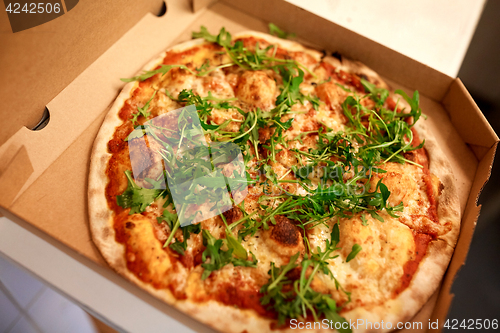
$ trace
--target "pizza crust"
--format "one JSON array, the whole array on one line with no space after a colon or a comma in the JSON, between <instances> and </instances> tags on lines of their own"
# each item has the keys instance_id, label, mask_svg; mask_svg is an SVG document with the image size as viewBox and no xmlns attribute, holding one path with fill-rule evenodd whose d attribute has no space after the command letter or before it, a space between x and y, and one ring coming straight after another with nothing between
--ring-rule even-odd
<instances>
[{"instance_id":1,"label":"pizza crust","mask_svg":"<svg viewBox=\"0 0 500 333\"><path fill-rule=\"evenodd\" d=\"M434 136L426 124L424 119L420 119L415 126L421 138L425 138L425 149L427 150L430 160L429 165L429 169L431 173L437 176L443 185L443 189L438 202L438 213L440 224L442 225L449 223L451 227L450 231L444 235L442 235L438 238L445 241L450 247L455 248L460 231L460 205L457 187L455 184L457 180L453 175L452 166L439 146Z\"/></svg>"},{"instance_id":2,"label":"pizza crust","mask_svg":"<svg viewBox=\"0 0 500 333\"><path fill-rule=\"evenodd\" d=\"M109 208L106 200L105 191L108 181L106 174L107 164L112 155L107 150L108 141L113 137L115 129L123 122L117 114L137 84L135 83L129 83L125 86L108 112L96 138L92 150L89 177L88 203L90 228L93 241L109 265L118 272L125 275L133 275L127 271L124 256L125 250L125 246L115 241L115 231L113 227L113 215Z\"/></svg>"},{"instance_id":3,"label":"pizza crust","mask_svg":"<svg viewBox=\"0 0 500 333\"><path fill-rule=\"evenodd\" d=\"M282 39L268 34L254 31L246 31L236 34L234 37L235 40L239 38L252 37L264 40L271 44L276 45L290 52L304 52L309 55L313 57L315 60L319 61L323 55L321 52L305 47L301 44L295 41Z\"/></svg>"},{"instance_id":4,"label":"pizza crust","mask_svg":"<svg viewBox=\"0 0 500 333\"><path fill-rule=\"evenodd\" d=\"M110 267L129 280L165 302L172 305L198 320L224 332L271 332L270 325L273 321L256 315L253 310L242 310L213 301L198 303L187 300L177 300L168 289L157 289L139 279L128 270L124 254L125 246L116 241L112 214L106 201L105 190L108 180L106 174L107 164L111 156L107 149L107 143L113 136L115 129L123 122L117 115L138 84L136 81L125 86L108 112L94 143L91 159L88 196L90 227L93 240ZM429 243L427 253L421 262L408 288L396 297L381 305L369 308L359 307L341 314L348 320L356 320L360 318L373 322L389 321L393 323L409 321L427 301L439 285L452 255L460 230L459 202L450 165L422 119L416 126L418 133L427 141L425 146L430 157L430 171L438 177L444 185L444 189L439 200L438 217L445 223L451 223L451 231L438 239ZM262 33L250 31L234 35L234 39L250 36L265 40L272 44L276 44L289 51L303 51L319 61L323 55L318 51L307 49L298 43L281 39ZM381 79L379 75L361 63L342 57L341 61L330 56L329 60L347 72L362 73L381 86L388 88L387 84ZM143 71L151 70L162 63L167 51L171 50L180 52L205 43L202 39L195 39L172 47L144 67ZM291 332L296 330L284 328L279 332ZM372 332L368 329L361 329L354 332ZM313 332L322 330L303 330Z\"/></svg>"}]
</instances>

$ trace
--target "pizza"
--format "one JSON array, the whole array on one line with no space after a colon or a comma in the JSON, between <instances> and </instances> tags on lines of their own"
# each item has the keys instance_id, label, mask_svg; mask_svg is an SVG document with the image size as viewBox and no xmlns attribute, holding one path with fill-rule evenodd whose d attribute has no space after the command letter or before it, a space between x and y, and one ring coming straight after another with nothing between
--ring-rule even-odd
<instances>
[{"instance_id":1,"label":"pizza","mask_svg":"<svg viewBox=\"0 0 500 333\"><path fill-rule=\"evenodd\" d=\"M95 245L112 268L152 294L221 332L243 332L290 331L296 328L363 332L375 330L368 325L352 326L358 320L372 323L380 331L396 330L398 322L410 321L438 287L452 255L460 227L459 205L450 164L426 127L417 92L409 95L400 90L392 91L379 75L358 61L310 49L296 42L257 32L244 32L233 37L224 28L215 36L202 27L191 40L168 49L127 83L106 116L92 149L88 194L90 226Z\"/></svg>"}]
</instances>

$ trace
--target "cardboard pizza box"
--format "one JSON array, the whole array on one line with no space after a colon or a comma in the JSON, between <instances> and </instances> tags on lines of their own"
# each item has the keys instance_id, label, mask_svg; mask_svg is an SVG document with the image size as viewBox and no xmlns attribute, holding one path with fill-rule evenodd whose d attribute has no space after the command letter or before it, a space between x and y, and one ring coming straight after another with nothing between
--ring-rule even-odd
<instances>
[{"instance_id":1,"label":"cardboard pizza box","mask_svg":"<svg viewBox=\"0 0 500 333\"><path fill-rule=\"evenodd\" d=\"M273 22L285 30L295 32L299 41L361 61L379 73L394 89L401 88L407 91L419 90L421 97L421 106L439 143L451 161L459 190L462 218L461 232L455 252L439 291L435 293L414 320L425 324L430 320L444 323L452 298L450 291L455 275L465 260L480 209L476 199L489 176L498 138L460 80L448 76L384 46L281 0L233 0L167 1L165 14L158 16L154 14L162 11L163 2L159 0L127 0L117 3L92 1L82 2L59 18L43 25L15 34L0 34L0 44L5 55L0 65L0 71L5 79L0 82L0 97L4 103L0 113L1 119L9 119L9 127L3 126L0 135L0 212L29 230L39 234L78 260L135 293L146 294L114 273L108 273L109 269L91 240L87 212L87 178L92 144L107 111L124 85L119 79L132 76L167 47L189 39L191 32L204 25L214 34L224 25L231 33L247 30L267 31L267 22ZM184 322L188 318L146 295L145 299L166 314ZM28 129L39 122L45 107L50 115L46 127L36 131ZM8 22L2 17L0 27L8 30Z\"/></svg>"}]
</instances>

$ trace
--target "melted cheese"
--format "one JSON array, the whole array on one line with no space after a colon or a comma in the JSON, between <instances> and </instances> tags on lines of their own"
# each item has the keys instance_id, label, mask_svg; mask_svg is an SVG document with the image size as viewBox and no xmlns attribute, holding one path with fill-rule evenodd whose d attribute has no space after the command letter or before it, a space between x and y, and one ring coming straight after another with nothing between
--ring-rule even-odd
<instances>
[{"instance_id":1,"label":"melted cheese","mask_svg":"<svg viewBox=\"0 0 500 333\"><path fill-rule=\"evenodd\" d=\"M155 235L155 232L150 219L139 214L129 215L129 217L124 224L124 229L129 236L127 252L127 260L129 265L141 265L139 276L149 282L148 280L156 282L163 281L170 278L168 272L171 270L172 264L170 257L162 248L162 246Z\"/></svg>"},{"instance_id":2,"label":"melted cheese","mask_svg":"<svg viewBox=\"0 0 500 333\"><path fill-rule=\"evenodd\" d=\"M269 110L273 108L276 97L277 88L276 87L276 83L265 71L245 71L239 79L236 89L236 95L239 99L241 101L248 104L252 107L258 107L264 110Z\"/></svg>"},{"instance_id":3,"label":"melted cheese","mask_svg":"<svg viewBox=\"0 0 500 333\"><path fill-rule=\"evenodd\" d=\"M361 305L376 305L383 301L392 297L395 288L399 286L400 280L403 275L403 265L414 256L415 248L412 231L406 226L386 214L382 214L385 222L381 223L370 216L366 216L368 226L363 226L359 216L349 219L340 219L339 224L341 238L338 246L342 249L333 253L339 256L329 261L329 267L335 277L345 289L352 292L351 296L352 302L348 305L348 309ZM325 239L329 239L331 227L338 219L334 219L326 225L319 226L309 231L309 239L312 247L318 246L324 250ZM346 295L335 289L335 281L324 275L317 275L322 287L330 292L334 291L341 300L346 300ZM362 248L355 258L347 263L346 259L354 244L359 244Z\"/></svg>"}]
</instances>

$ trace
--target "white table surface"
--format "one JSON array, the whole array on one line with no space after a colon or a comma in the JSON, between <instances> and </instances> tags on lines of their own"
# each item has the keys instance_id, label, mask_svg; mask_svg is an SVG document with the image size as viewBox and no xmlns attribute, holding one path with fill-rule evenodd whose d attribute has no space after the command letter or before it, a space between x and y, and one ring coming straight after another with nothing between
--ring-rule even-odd
<instances>
[{"instance_id":1,"label":"white table surface","mask_svg":"<svg viewBox=\"0 0 500 333\"><path fill-rule=\"evenodd\" d=\"M481 14L485 0L407 0L403 1L389 0L308 0L287 0L294 4L385 45L453 77L457 75ZM162 328L171 332L191 332L203 329L200 325L195 323L187 325L171 318L142 297L128 291L94 267L91 267L69 255L47 241L3 216L0 220L0 252L29 270L38 277L114 328L130 332L152 332ZM134 315L130 315L132 308Z\"/></svg>"},{"instance_id":2,"label":"white table surface","mask_svg":"<svg viewBox=\"0 0 500 333\"><path fill-rule=\"evenodd\" d=\"M287 0L287 1L380 43L446 74L452 77L456 77L475 30L486 0L375 0Z\"/></svg>"}]
</instances>

